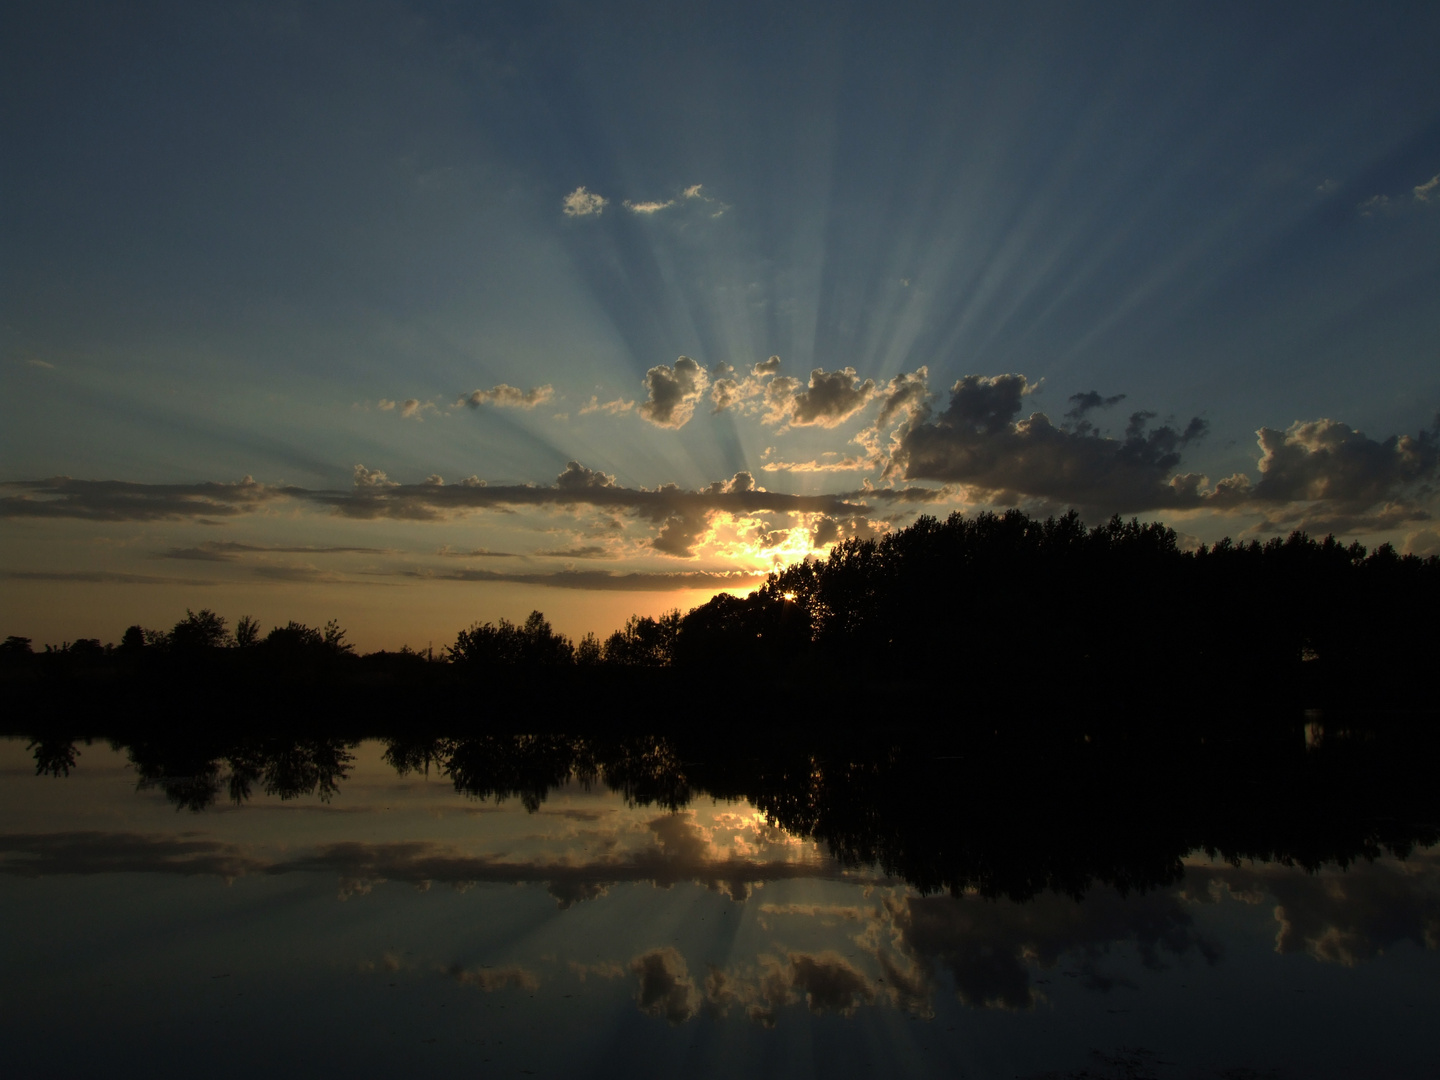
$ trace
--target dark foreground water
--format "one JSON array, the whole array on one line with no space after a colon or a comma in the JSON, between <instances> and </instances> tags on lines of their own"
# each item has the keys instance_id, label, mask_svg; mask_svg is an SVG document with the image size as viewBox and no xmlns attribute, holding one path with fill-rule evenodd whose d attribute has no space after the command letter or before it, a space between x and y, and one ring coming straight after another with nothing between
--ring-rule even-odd
<instances>
[{"instance_id":1,"label":"dark foreground water","mask_svg":"<svg viewBox=\"0 0 1440 1080\"><path fill-rule=\"evenodd\" d=\"M984 844L949 852L937 838L966 831L966 820L920 820L863 804L833 827L820 774L834 762L788 767L757 799L717 797L683 777L684 761L607 767L563 757L529 762L525 775L474 782L485 755L460 763L441 752L380 742L324 743L288 757L161 755L102 743L34 748L25 739L0 742L0 1072L8 1076L829 1076L1440 1077L1440 848L1377 845L1362 835L1346 869L1320 855L1304 869L1282 844L1272 860L1137 851L1105 836L1068 834L1027 872L1024 851L1009 850L1005 868ZM932 761L922 817L962 798L942 790L948 764ZM1172 795L1179 805L1211 796L1191 783ZM1044 793L1013 792L1017 815ZM631 757L664 757L664 745L629 749Z\"/></svg>"}]
</instances>

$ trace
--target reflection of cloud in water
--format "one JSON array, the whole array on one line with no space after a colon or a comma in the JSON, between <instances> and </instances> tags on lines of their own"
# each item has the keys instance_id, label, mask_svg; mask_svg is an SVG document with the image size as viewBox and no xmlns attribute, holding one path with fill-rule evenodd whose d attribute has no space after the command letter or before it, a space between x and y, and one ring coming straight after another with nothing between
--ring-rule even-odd
<instances>
[{"instance_id":1,"label":"reflection of cloud in water","mask_svg":"<svg viewBox=\"0 0 1440 1080\"><path fill-rule=\"evenodd\" d=\"M0 835L0 872L26 877L48 876L65 874L150 873L215 876L230 881L250 873L265 872L270 864L253 856L240 845L205 838L192 832L176 835L85 831L58 833L17 833Z\"/></svg>"},{"instance_id":2,"label":"reflection of cloud in water","mask_svg":"<svg viewBox=\"0 0 1440 1080\"><path fill-rule=\"evenodd\" d=\"M614 831L588 833L580 853L517 858L467 853L452 846L426 840L371 843L351 841L324 844L290 858L263 859L246 848L188 833L179 835L92 832L0 835L0 872L29 876L134 872L219 876L229 881L247 874L332 873L341 881L340 898L367 894L376 885L390 880L426 887L433 883L461 886L483 883L544 883L561 908L604 895L613 884L647 882L663 887L694 881L738 901L746 899L752 886L776 880L857 878L820 854L812 844L785 843L776 850L765 843L761 827L750 828L752 842L723 845L716 840L724 830L699 827L692 812L662 814L639 829L640 845L626 849Z\"/></svg>"},{"instance_id":3,"label":"reflection of cloud in water","mask_svg":"<svg viewBox=\"0 0 1440 1080\"><path fill-rule=\"evenodd\" d=\"M1214 902L1225 894L1254 904L1273 897L1277 924L1276 951L1285 954L1306 952L1319 961L1351 966L1369 960L1404 941L1429 950L1440 947L1440 850L1416 854L1405 862L1360 863L1345 870L1329 869L1305 876L1280 866L1230 867L1191 867L1186 880L1186 898L1198 903Z\"/></svg>"},{"instance_id":4,"label":"reflection of cloud in water","mask_svg":"<svg viewBox=\"0 0 1440 1080\"><path fill-rule=\"evenodd\" d=\"M1218 958L1218 948L1201 938L1178 897L1166 892L1126 898L1108 890L1095 890L1081 902L1049 893L1027 903L1001 902L972 897L893 897L886 900L884 915L893 928L892 942L897 952L914 963L929 979L938 968L949 972L960 1000L967 1005L1016 1009L1031 1007L1039 997L1031 981L1031 967L1054 968L1065 955L1080 955L1085 985L1103 992L1116 983L1095 970L1095 963L1115 945L1132 942L1147 968L1163 969L1163 953L1178 957L1195 950L1212 963Z\"/></svg>"},{"instance_id":5,"label":"reflection of cloud in water","mask_svg":"<svg viewBox=\"0 0 1440 1080\"><path fill-rule=\"evenodd\" d=\"M667 1020L671 1025L678 1025L690 1019L697 1011L699 998L684 959L674 947L668 946L651 950L633 959L629 969L640 979L635 999L643 1013Z\"/></svg>"},{"instance_id":6,"label":"reflection of cloud in water","mask_svg":"<svg viewBox=\"0 0 1440 1080\"><path fill-rule=\"evenodd\" d=\"M475 987L487 993L509 988L532 990L537 989L540 984L538 977L518 964L495 968L483 966L468 970L458 965L452 965L445 974L463 985Z\"/></svg>"}]
</instances>

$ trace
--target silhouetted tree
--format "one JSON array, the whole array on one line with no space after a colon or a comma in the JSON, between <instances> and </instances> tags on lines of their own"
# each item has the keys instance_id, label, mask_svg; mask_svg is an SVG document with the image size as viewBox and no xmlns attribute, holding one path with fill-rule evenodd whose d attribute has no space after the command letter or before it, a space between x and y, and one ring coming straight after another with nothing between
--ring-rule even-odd
<instances>
[{"instance_id":1,"label":"silhouetted tree","mask_svg":"<svg viewBox=\"0 0 1440 1080\"><path fill-rule=\"evenodd\" d=\"M673 661L674 647L682 618L679 610L672 610L658 618L632 616L621 630L615 631L606 641L604 647L604 663L611 665L651 667L667 666Z\"/></svg>"},{"instance_id":2,"label":"silhouetted tree","mask_svg":"<svg viewBox=\"0 0 1440 1080\"><path fill-rule=\"evenodd\" d=\"M169 635L170 647L176 650L188 652L197 650L218 648L227 645L226 620L206 607L197 613L187 609L186 617L175 624Z\"/></svg>"},{"instance_id":3,"label":"silhouetted tree","mask_svg":"<svg viewBox=\"0 0 1440 1080\"><path fill-rule=\"evenodd\" d=\"M523 626L517 626L502 617L497 625L486 622L461 631L448 651L451 662L475 670L502 668L547 668L568 666L574 663L574 650L568 638L553 631L541 612L533 610Z\"/></svg>"}]
</instances>

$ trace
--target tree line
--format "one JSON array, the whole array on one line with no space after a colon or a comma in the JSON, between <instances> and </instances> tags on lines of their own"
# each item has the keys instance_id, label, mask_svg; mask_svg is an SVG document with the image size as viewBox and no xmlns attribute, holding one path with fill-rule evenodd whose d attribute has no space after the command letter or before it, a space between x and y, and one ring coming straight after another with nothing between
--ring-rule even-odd
<instances>
[{"instance_id":1,"label":"tree line","mask_svg":"<svg viewBox=\"0 0 1440 1080\"><path fill-rule=\"evenodd\" d=\"M252 670L407 671L415 678L478 679L521 681L541 672L573 679L591 671L669 671L685 679L825 685L841 693L858 682L903 684L995 702L1049 688L1052 695L1093 701L1187 689L1287 695L1415 695L1440 647L1440 557L1400 556L1389 543L1374 549L1294 532L1289 537L1182 549L1173 527L1118 518L1088 529L1076 513L1041 519L1015 509L1001 514L928 516L876 539L850 539L834 546L828 555L787 565L745 598L722 593L688 612L632 618L604 639L588 633L577 642L556 631L538 610L518 625L505 619L471 625L440 651L357 654L333 620L321 629L293 622L266 632L249 616L233 627L211 610L190 611L167 632L130 626L117 647L87 639L33 653L29 639L10 637L0 647L6 665L70 672L108 664L171 671L219 663L222 654Z\"/></svg>"}]
</instances>

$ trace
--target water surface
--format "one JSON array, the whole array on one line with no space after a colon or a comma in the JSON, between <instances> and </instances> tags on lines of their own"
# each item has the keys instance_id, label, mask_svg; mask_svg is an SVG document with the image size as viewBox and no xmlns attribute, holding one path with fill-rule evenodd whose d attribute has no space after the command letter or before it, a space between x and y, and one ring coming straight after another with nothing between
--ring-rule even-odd
<instances>
[{"instance_id":1,"label":"water surface","mask_svg":"<svg viewBox=\"0 0 1440 1080\"><path fill-rule=\"evenodd\" d=\"M938 855L936 836L965 833L964 821L916 821L881 804L845 806L875 834L855 841L857 826L827 827L823 761L750 799L697 784L662 741L632 745L625 766L539 742L517 751L332 740L226 757L93 742L67 751L14 739L0 743L0 886L4 912L1 1026L10 1075L411 1076L434 1070L508 1076L1432 1076L1440 1059L1431 1027L1440 995L1440 848L1373 845L1342 861L1221 857L1192 849L1173 859L1098 844L1059 889L1052 850L1030 872L1035 887L1016 886L1024 850L1001 873L984 844Z\"/></svg>"}]
</instances>

